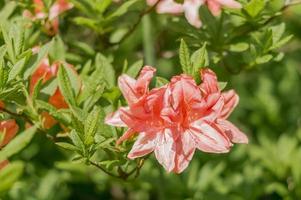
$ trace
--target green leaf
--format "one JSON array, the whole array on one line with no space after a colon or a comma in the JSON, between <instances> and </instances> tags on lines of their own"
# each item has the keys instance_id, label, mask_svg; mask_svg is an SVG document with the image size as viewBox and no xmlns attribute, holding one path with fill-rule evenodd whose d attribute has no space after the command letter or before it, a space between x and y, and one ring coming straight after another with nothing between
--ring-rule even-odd
<instances>
[{"instance_id":1,"label":"green leaf","mask_svg":"<svg viewBox=\"0 0 301 200\"><path fill-rule=\"evenodd\" d=\"M57 35L53 38L52 43L53 41L53 45L51 45L51 47L49 51L49 58L54 61L64 61L65 59L65 48L64 43L61 38L61 37Z\"/></svg>"},{"instance_id":2,"label":"green leaf","mask_svg":"<svg viewBox=\"0 0 301 200\"><path fill-rule=\"evenodd\" d=\"M61 147L67 150L74 151L78 151L79 150L78 147L75 146L71 144L63 142L58 142L54 144L59 145L57 146Z\"/></svg>"},{"instance_id":3,"label":"green leaf","mask_svg":"<svg viewBox=\"0 0 301 200\"><path fill-rule=\"evenodd\" d=\"M158 77L158 76L155 78L156 82L156 87L160 87L165 85L169 83L170 82L166 79L162 77Z\"/></svg>"},{"instance_id":4,"label":"green leaf","mask_svg":"<svg viewBox=\"0 0 301 200\"><path fill-rule=\"evenodd\" d=\"M190 55L188 47L186 43L182 38L181 40L179 54L181 66L182 66L182 69L185 74L193 75L193 69L192 65L190 61Z\"/></svg>"},{"instance_id":5,"label":"green leaf","mask_svg":"<svg viewBox=\"0 0 301 200\"><path fill-rule=\"evenodd\" d=\"M96 55L95 62L96 68L102 70L104 79L106 82L109 88L113 87L115 84L115 71L113 67L107 58L103 55L99 53Z\"/></svg>"},{"instance_id":6,"label":"green leaf","mask_svg":"<svg viewBox=\"0 0 301 200\"><path fill-rule=\"evenodd\" d=\"M221 90L225 89L226 85L227 87L228 82L218 82L219 89Z\"/></svg>"},{"instance_id":7,"label":"green leaf","mask_svg":"<svg viewBox=\"0 0 301 200\"><path fill-rule=\"evenodd\" d=\"M263 0L251 0L244 8L244 9L250 16L254 18L259 15L262 10L264 9L265 5L265 1Z\"/></svg>"},{"instance_id":8,"label":"green leaf","mask_svg":"<svg viewBox=\"0 0 301 200\"><path fill-rule=\"evenodd\" d=\"M263 64L268 62L274 57L270 54L269 54L256 58L256 63L259 64Z\"/></svg>"},{"instance_id":9,"label":"green leaf","mask_svg":"<svg viewBox=\"0 0 301 200\"><path fill-rule=\"evenodd\" d=\"M24 164L22 162L16 161L17 162L13 162L7 165L4 169L0 170L0 193L10 189L16 181L20 178L23 173L24 168Z\"/></svg>"},{"instance_id":10,"label":"green leaf","mask_svg":"<svg viewBox=\"0 0 301 200\"><path fill-rule=\"evenodd\" d=\"M20 60L11 68L11 69L9 73L8 81L14 80L18 75L20 75L23 70L25 66L26 59L24 58Z\"/></svg>"},{"instance_id":11,"label":"green leaf","mask_svg":"<svg viewBox=\"0 0 301 200\"><path fill-rule=\"evenodd\" d=\"M140 60L136 62L131 66L130 66L126 73L127 74L132 77L134 78L138 75L140 71L143 66L143 60Z\"/></svg>"},{"instance_id":12,"label":"green leaf","mask_svg":"<svg viewBox=\"0 0 301 200\"><path fill-rule=\"evenodd\" d=\"M33 127L32 127L28 129L19 134L8 144L0 151L0 161L4 160L16 154L26 147L29 144L33 137L37 129L34 125Z\"/></svg>"},{"instance_id":13,"label":"green leaf","mask_svg":"<svg viewBox=\"0 0 301 200\"><path fill-rule=\"evenodd\" d=\"M100 109L97 107L96 106L88 116L86 120L85 121L84 127L85 131L85 139L84 141L86 145L91 145L94 141L94 137L97 131L98 126L100 118Z\"/></svg>"},{"instance_id":14,"label":"green leaf","mask_svg":"<svg viewBox=\"0 0 301 200\"><path fill-rule=\"evenodd\" d=\"M40 100L36 100L35 102L37 106L37 108L41 110L46 111L57 120L64 124L64 125L68 125L70 123L68 119L53 106L50 104L46 102Z\"/></svg>"},{"instance_id":15,"label":"green leaf","mask_svg":"<svg viewBox=\"0 0 301 200\"><path fill-rule=\"evenodd\" d=\"M35 101L37 98L40 92L43 82L43 77L41 77L38 81L34 87L34 89L32 95L32 100L35 104Z\"/></svg>"},{"instance_id":16,"label":"green leaf","mask_svg":"<svg viewBox=\"0 0 301 200\"><path fill-rule=\"evenodd\" d=\"M202 47L192 54L191 58L193 65L193 75L196 76L196 75L199 76L199 71L200 69L209 65L209 62L208 53L206 49L206 42Z\"/></svg>"},{"instance_id":17,"label":"green leaf","mask_svg":"<svg viewBox=\"0 0 301 200\"><path fill-rule=\"evenodd\" d=\"M72 130L69 134L69 136L72 141L74 145L80 149L80 151L84 152L85 150L85 146L81 138L78 133L74 130Z\"/></svg>"},{"instance_id":18,"label":"green leaf","mask_svg":"<svg viewBox=\"0 0 301 200\"><path fill-rule=\"evenodd\" d=\"M2 64L0 60L0 90L5 87L6 84L8 80L8 74L9 76L8 68L7 70L5 66L4 68L3 62Z\"/></svg>"},{"instance_id":19,"label":"green leaf","mask_svg":"<svg viewBox=\"0 0 301 200\"><path fill-rule=\"evenodd\" d=\"M8 56L13 63L15 63L16 60L14 50L13 41L9 34L7 30L8 30L8 25L1 24L1 30L3 38L5 43Z\"/></svg>"},{"instance_id":20,"label":"green leaf","mask_svg":"<svg viewBox=\"0 0 301 200\"><path fill-rule=\"evenodd\" d=\"M137 2L141 0L128 0L128 1L124 3L116 10L108 16L107 15L106 20L112 20L112 19L123 15L127 13L130 7Z\"/></svg>"},{"instance_id":21,"label":"green leaf","mask_svg":"<svg viewBox=\"0 0 301 200\"><path fill-rule=\"evenodd\" d=\"M74 93L74 91L72 88L71 82L67 72L64 65L63 65L59 67L58 74L58 84L61 91L67 103L72 106L76 106L76 101Z\"/></svg>"},{"instance_id":22,"label":"green leaf","mask_svg":"<svg viewBox=\"0 0 301 200\"><path fill-rule=\"evenodd\" d=\"M40 48L39 53L32 56L31 57L29 61L27 63L25 68L26 70L24 74L24 79L28 79L29 76L33 74L33 73L39 65L41 63L42 59L44 59L48 53L50 48L51 48L52 44L52 42L50 42Z\"/></svg>"},{"instance_id":23,"label":"green leaf","mask_svg":"<svg viewBox=\"0 0 301 200\"><path fill-rule=\"evenodd\" d=\"M230 51L235 52L241 52L245 51L249 48L249 44L243 42L239 42L241 43L238 43L230 45Z\"/></svg>"},{"instance_id":24,"label":"green leaf","mask_svg":"<svg viewBox=\"0 0 301 200\"><path fill-rule=\"evenodd\" d=\"M0 24L1 24L7 21L7 20L12 14L16 8L17 6L17 2L13 1L8 1L10 2L7 2L4 4L5 6L1 8L0 13Z\"/></svg>"}]
</instances>

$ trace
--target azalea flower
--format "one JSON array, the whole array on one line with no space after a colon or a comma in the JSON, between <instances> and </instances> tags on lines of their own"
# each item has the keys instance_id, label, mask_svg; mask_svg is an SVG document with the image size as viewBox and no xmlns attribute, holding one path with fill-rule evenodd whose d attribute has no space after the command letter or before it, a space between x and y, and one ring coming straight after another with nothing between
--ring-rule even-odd
<instances>
[{"instance_id":1,"label":"azalea flower","mask_svg":"<svg viewBox=\"0 0 301 200\"><path fill-rule=\"evenodd\" d=\"M0 135L5 133L4 138L0 143L0 149L7 144L14 138L17 133L19 129L19 128L15 120L11 119L6 120L0 121ZM0 161L0 170L4 168L9 162L6 160L2 161ZM4 108L4 103L0 101L0 108Z\"/></svg>"},{"instance_id":2,"label":"azalea flower","mask_svg":"<svg viewBox=\"0 0 301 200\"><path fill-rule=\"evenodd\" d=\"M212 14L216 16L220 14L223 6L230 8L239 9L242 7L240 3L234 0L205 0L205 2Z\"/></svg>"},{"instance_id":3,"label":"azalea flower","mask_svg":"<svg viewBox=\"0 0 301 200\"><path fill-rule=\"evenodd\" d=\"M168 171L173 171L180 174L188 165L196 149L206 152L215 153L225 153L229 151L233 143L247 143L247 137L234 126L230 125L226 119L237 103L226 93L221 93L218 88L216 79L208 78L207 73L213 72L209 70L201 72L204 74L202 85L198 86L192 77L184 74L172 78L170 83L159 88L155 88L149 91L148 87L156 69L147 66L143 68L139 76L136 80L126 75L119 77L119 86L129 106L127 107L122 107L117 111L107 116L106 123L113 126L128 127L128 130L118 139L117 144L129 139L138 134L137 139L127 157L133 159L144 156L152 152L154 152L159 163Z\"/></svg>"},{"instance_id":4,"label":"azalea flower","mask_svg":"<svg viewBox=\"0 0 301 200\"><path fill-rule=\"evenodd\" d=\"M201 27L202 23L199 16L199 8L204 4L206 4L213 15L219 15L223 6L225 6L231 8L241 8L241 4L236 1L232 0L184 0L183 4L177 2L173 0L160 0L160 2L158 3L156 8L158 13L162 13L177 14L184 13L185 16L188 22L192 25L197 28ZM153 6L159 1L157 0L147 0L148 5Z\"/></svg>"},{"instance_id":5,"label":"azalea flower","mask_svg":"<svg viewBox=\"0 0 301 200\"><path fill-rule=\"evenodd\" d=\"M32 94L36 85L38 81L42 78L42 84L44 84L51 79L56 77L58 72L59 67L64 63L58 61L54 62L51 65L48 58L44 58L41 62L37 69L34 72L31 77L29 86L30 92L30 94ZM59 88L57 86L54 93L49 97L48 102L52 105L58 109L63 109L68 108L68 105L65 100ZM43 111L42 115L44 120L44 127L46 128L50 128L58 122L48 113ZM65 63L65 66L70 68L71 70L75 71L72 65ZM34 47L33 52L37 52L36 47L35 49Z\"/></svg>"},{"instance_id":6,"label":"azalea flower","mask_svg":"<svg viewBox=\"0 0 301 200\"><path fill-rule=\"evenodd\" d=\"M1 169L5 168L9 163L9 161L7 160L3 160L5 161L1 161L0 164L0 172L1 170Z\"/></svg>"},{"instance_id":7,"label":"azalea flower","mask_svg":"<svg viewBox=\"0 0 301 200\"><path fill-rule=\"evenodd\" d=\"M0 134L5 134L3 141L0 144L0 148L4 146L10 142L14 137L18 131L19 129L18 125L17 125L15 120L11 119L7 119L9 120L4 120L0 122Z\"/></svg>"},{"instance_id":8,"label":"azalea flower","mask_svg":"<svg viewBox=\"0 0 301 200\"><path fill-rule=\"evenodd\" d=\"M45 10L45 6L42 0L33 0L34 9L33 12L26 10L23 12L23 16L28 18L32 20L33 21L41 20L45 20L45 22L44 26L46 30L46 32L50 35L54 35L58 32L59 24L59 15L68 10L73 8L73 4L71 3L67 0L56 0L53 5L49 8L49 12L48 14Z\"/></svg>"}]
</instances>

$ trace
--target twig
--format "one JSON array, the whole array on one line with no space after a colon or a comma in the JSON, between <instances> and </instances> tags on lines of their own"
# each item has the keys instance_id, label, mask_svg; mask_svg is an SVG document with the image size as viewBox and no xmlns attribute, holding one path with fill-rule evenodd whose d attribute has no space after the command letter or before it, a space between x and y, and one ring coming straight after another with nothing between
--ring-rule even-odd
<instances>
[{"instance_id":1,"label":"twig","mask_svg":"<svg viewBox=\"0 0 301 200\"><path fill-rule=\"evenodd\" d=\"M101 166L95 162L89 160L89 163L102 171L108 175L116 178L120 178L121 177L117 175L107 171L108 170L106 170Z\"/></svg>"},{"instance_id":2,"label":"twig","mask_svg":"<svg viewBox=\"0 0 301 200\"><path fill-rule=\"evenodd\" d=\"M113 43L113 45L117 45L123 43L135 30L138 26L142 20L143 17L147 14L151 12L152 12L153 8L154 10L155 8L161 0L158 0L154 5L148 8L139 14L139 17L135 24L131 27L127 33L121 38L121 40L116 43Z\"/></svg>"}]
</instances>

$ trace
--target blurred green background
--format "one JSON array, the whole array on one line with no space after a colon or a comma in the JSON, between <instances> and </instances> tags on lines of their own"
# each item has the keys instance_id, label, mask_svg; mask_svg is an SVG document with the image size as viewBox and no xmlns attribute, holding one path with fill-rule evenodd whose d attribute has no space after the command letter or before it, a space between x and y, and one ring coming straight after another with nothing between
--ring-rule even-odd
<instances>
[{"instance_id":1,"label":"blurred green background","mask_svg":"<svg viewBox=\"0 0 301 200\"><path fill-rule=\"evenodd\" d=\"M273 200L296 200L301 199L301 19L301 5L286 10L283 16L278 19L285 22L287 26L287 35L291 34L295 37L280 50L286 54L280 62L272 61L247 70L243 70L238 74L221 66L211 65L218 74L220 80L229 82L227 88L234 88L240 96L240 104L231 116L231 120L247 134L250 141L248 145L235 145L229 154L221 155L206 154L198 151L195 155L190 165L184 173L177 175L172 173L168 174L164 170L152 156L147 160L138 178L122 181L109 177L97 169L81 164L73 164L64 160L69 154L41 136L37 135L31 145L19 155L27 164L23 175L5 195L2 199L25 200L65 200L132 199L130 200L166 199L242 200L246 199ZM166 16L158 16L153 13L145 18L131 37L126 40L119 48L112 48L106 53L114 53L114 66L120 72L126 58L130 64L145 55L146 64L155 65L158 69L158 75L168 78L179 73L181 69L175 49L179 46L179 39L183 34L175 30L167 24ZM75 32L77 26L70 25L68 21L62 21L61 37L68 46L70 52L75 53L67 55L67 60L72 63L78 64L82 62L82 58L90 55L73 56L82 53L71 46L72 41L82 38L95 49L102 51L105 47L100 45L99 38L93 38L93 32L87 30L80 32ZM236 54L231 59L240 59L240 55ZM189 28L183 32L189 33ZM100 40L109 40L107 37Z\"/></svg>"}]
</instances>

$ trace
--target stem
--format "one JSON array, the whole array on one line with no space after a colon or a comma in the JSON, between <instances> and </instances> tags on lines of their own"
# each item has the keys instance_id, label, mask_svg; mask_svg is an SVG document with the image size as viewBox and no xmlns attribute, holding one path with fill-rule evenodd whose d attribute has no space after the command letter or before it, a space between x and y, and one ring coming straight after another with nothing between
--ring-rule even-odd
<instances>
[{"instance_id":1,"label":"stem","mask_svg":"<svg viewBox=\"0 0 301 200\"><path fill-rule=\"evenodd\" d=\"M117 45L123 43L136 29L142 20L143 16L144 16L153 11L158 4L161 0L158 0L154 5L148 8L139 14L138 20L134 24L129 30L121 39L119 42L113 44L113 45Z\"/></svg>"},{"instance_id":2,"label":"stem","mask_svg":"<svg viewBox=\"0 0 301 200\"><path fill-rule=\"evenodd\" d=\"M116 178L120 178L121 177L117 175L110 172L109 172L97 163L90 160L89 159L89 163L102 171L108 175Z\"/></svg>"},{"instance_id":3,"label":"stem","mask_svg":"<svg viewBox=\"0 0 301 200\"><path fill-rule=\"evenodd\" d=\"M142 21L143 29L142 28L143 36L143 45L145 57L145 60L146 64L154 66L155 64L155 56L154 45L153 47L154 42L152 28L151 19L149 15L147 15L143 17Z\"/></svg>"}]
</instances>

